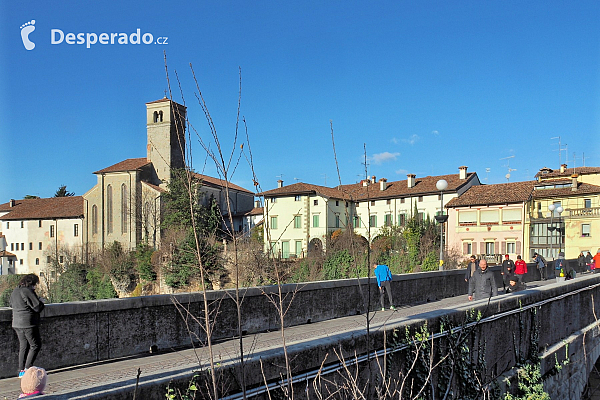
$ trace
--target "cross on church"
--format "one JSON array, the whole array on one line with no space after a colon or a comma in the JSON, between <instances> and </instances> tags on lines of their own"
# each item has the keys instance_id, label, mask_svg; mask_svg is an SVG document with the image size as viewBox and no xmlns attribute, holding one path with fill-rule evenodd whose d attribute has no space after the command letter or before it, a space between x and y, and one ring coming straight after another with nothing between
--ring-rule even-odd
<instances>
[{"instance_id":1,"label":"cross on church","mask_svg":"<svg viewBox=\"0 0 600 400\"><path fill-rule=\"evenodd\" d=\"M164 98L167 98L167 89L165 89L164 92Z\"/></svg>"}]
</instances>

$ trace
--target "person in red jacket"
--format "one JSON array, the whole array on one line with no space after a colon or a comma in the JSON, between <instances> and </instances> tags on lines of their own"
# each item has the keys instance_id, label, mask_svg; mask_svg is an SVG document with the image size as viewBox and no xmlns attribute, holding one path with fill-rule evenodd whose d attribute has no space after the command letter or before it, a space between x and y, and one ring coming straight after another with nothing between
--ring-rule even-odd
<instances>
[{"instance_id":1,"label":"person in red jacket","mask_svg":"<svg viewBox=\"0 0 600 400\"><path fill-rule=\"evenodd\" d=\"M523 281L524 276L527 272L527 266L526 262L522 259L520 255L517 256L517 260L515 263L515 275L517 278L519 283L521 284L525 283Z\"/></svg>"}]
</instances>

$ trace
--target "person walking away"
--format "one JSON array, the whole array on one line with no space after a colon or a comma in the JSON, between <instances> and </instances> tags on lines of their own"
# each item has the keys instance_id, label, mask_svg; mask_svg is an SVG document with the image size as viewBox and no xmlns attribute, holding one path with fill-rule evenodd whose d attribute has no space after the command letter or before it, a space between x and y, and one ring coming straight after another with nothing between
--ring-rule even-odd
<instances>
[{"instance_id":1,"label":"person walking away","mask_svg":"<svg viewBox=\"0 0 600 400\"><path fill-rule=\"evenodd\" d=\"M20 346L19 351L19 379L23 376L26 370L32 366L41 348L41 339L39 331L40 319L40 313L44 308L44 304L39 298L35 292L36 285L40 282L38 276L34 274L27 274L20 280L17 288L15 288L10 297L10 305L13 309L12 320L12 326L18 337Z\"/></svg>"},{"instance_id":2,"label":"person walking away","mask_svg":"<svg viewBox=\"0 0 600 400\"><path fill-rule=\"evenodd\" d=\"M547 280L546 265L546 263L543 257L536 252L534 255L533 259L537 265L537 267L540 273L540 279L543 281Z\"/></svg>"},{"instance_id":3,"label":"person walking away","mask_svg":"<svg viewBox=\"0 0 600 400\"><path fill-rule=\"evenodd\" d=\"M517 260L515 263L515 276L519 281L520 284L524 284L524 275L527 274L527 266L526 262L522 259L520 255L517 256Z\"/></svg>"},{"instance_id":4,"label":"person walking away","mask_svg":"<svg viewBox=\"0 0 600 400\"><path fill-rule=\"evenodd\" d=\"M470 260L467 266L467 269L465 275L465 282L469 282L474 273L478 268L479 267L479 263L475 256L476 255L471 255Z\"/></svg>"},{"instance_id":5,"label":"person walking away","mask_svg":"<svg viewBox=\"0 0 600 400\"><path fill-rule=\"evenodd\" d=\"M374 274L377 280L377 284L379 288L380 294L381 311L385 311L384 298L384 291L387 292L391 310L395 310L392 297L391 288L392 275L390 270L388 266L384 264L373 264Z\"/></svg>"},{"instance_id":6,"label":"person walking away","mask_svg":"<svg viewBox=\"0 0 600 400\"><path fill-rule=\"evenodd\" d=\"M501 274L503 279L503 287L505 291L509 283L509 280L513 277L515 269L515 264L510 258L508 254L506 254L502 264Z\"/></svg>"},{"instance_id":7,"label":"person walking away","mask_svg":"<svg viewBox=\"0 0 600 400\"><path fill-rule=\"evenodd\" d=\"M479 269L477 269L469 281L468 299L471 300L475 299L476 300L488 298L493 296L497 296L497 285L493 273L488 269L486 260L482 259L479 263Z\"/></svg>"}]
</instances>

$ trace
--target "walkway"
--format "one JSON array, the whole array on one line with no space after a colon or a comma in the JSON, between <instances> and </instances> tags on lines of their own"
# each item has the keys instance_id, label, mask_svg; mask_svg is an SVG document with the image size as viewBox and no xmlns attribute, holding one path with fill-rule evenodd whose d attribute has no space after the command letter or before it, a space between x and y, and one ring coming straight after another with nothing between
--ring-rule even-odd
<instances>
[{"instance_id":1,"label":"walkway","mask_svg":"<svg viewBox=\"0 0 600 400\"><path fill-rule=\"evenodd\" d=\"M118 389L131 393L128 398L133 398L138 367L141 371L140 382L159 381L168 381L169 377L183 374L188 375L193 371L198 369L199 360L207 360L207 348L202 348L196 352L192 350L187 350L116 360L49 371L48 384L43 399L83 399L100 398L100 392ZM366 322L364 314L287 328L285 332L287 346L305 343L347 332L365 330ZM398 322L410 316L443 309L450 309L468 302L466 295L424 304L401 308L395 311L388 310L372 314L371 326L374 330L388 324ZM249 335L243 339L245 351L254 355L276 349L281 348L281 335L279 331ZM235 339L214 345L215 358L222 365L235 361L239 342ZM16 399L20 393L20 382L17 377L0 380L0 399ZM531 288L555 282L551 280L546 282L532 282L527 285Z\"/></svg>"}]
</instances>

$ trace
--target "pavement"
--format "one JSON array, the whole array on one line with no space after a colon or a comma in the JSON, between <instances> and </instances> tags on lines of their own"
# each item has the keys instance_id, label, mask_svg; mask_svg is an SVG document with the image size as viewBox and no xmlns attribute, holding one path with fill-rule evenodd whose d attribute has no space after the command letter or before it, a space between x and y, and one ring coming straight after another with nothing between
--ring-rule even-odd
<instances>
[{"instance_id":1,"label":"pavement","mask_svg":"<svg viewBox=\"0 0 600 400\"><path fill-rule=\"evenodd\" d=\"M187 376L198 369L200 364L205 368L208 352L207 347L195 349L189 349L158 354L126 358L48 371L48 383L45 391L46 395L39 398L58 399L86 399L98 396L100 392L122 388L133 393L139 369L141 373L139 378L140 383L149 381L168 382L169 377L183 374ZM305 343L351 331L366 330L366 315L358 315L291 327L285 329L285 339L288 346ZM451 309L468 303L467 295L411 306L399 307L395 310L377 311L371 314L371 329L380 329L386 325L394 324L411 316L443 309ZM276 349L281 349L281 331L274 331L244 336L244 348L249 357ZM213 351L216 360L222 365L236 362L239 354L239 341L235 339L214 344ZM0 379L0 399L17 399L20 393L20 379L16 378ZM542 282L531 282L527 284L529 288L555 283L553 279Z\"/></svg>"}]
</instances>

